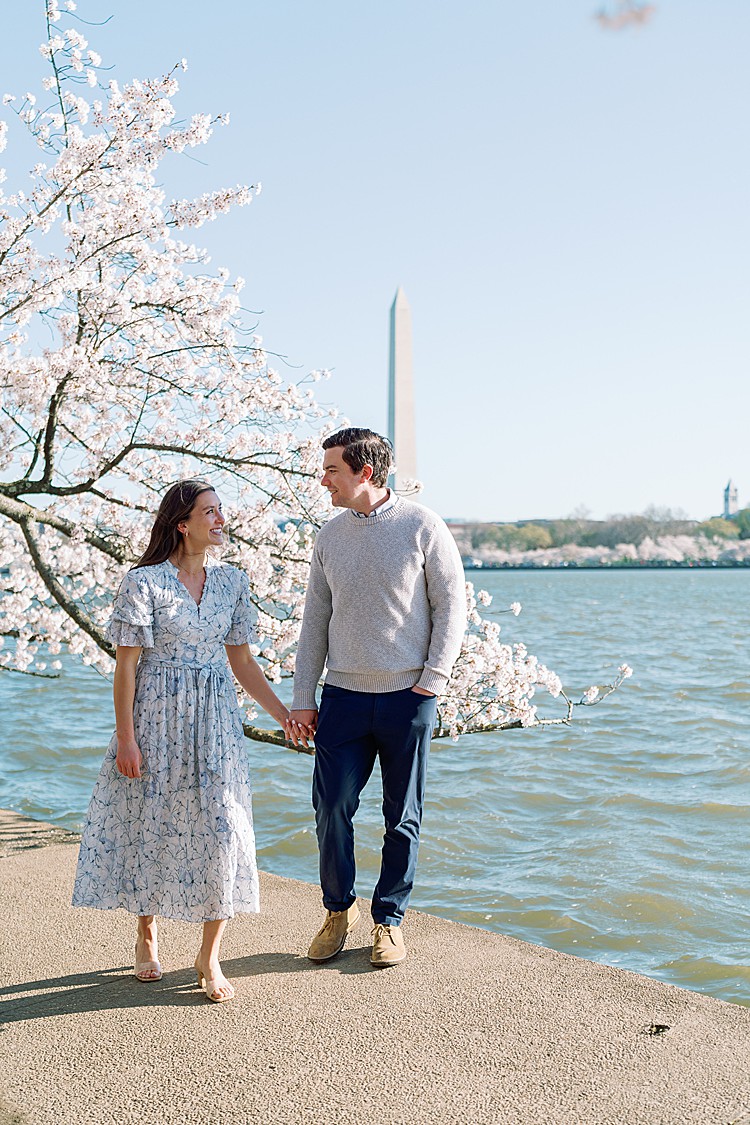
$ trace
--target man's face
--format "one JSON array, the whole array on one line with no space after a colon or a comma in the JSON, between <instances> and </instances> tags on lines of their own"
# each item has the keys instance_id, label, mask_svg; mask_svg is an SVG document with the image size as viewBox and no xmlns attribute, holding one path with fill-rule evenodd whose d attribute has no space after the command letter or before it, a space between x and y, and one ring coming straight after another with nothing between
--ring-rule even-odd
<instances>
[{"instance_id":1,"label":"man's face","mask_svg":"<svg viewBox=\"0 0 750 1125\"><path fill-rule=\"evenodd\" d=\"M324 451L323 474L321 481L321 485L328 490L333 505L338 507L355 508L358 501L366 491L366 482L373 471L367 465L361 472L355 472L343 461L343 447L335 447Z\"/></svg>"}]
</instances>

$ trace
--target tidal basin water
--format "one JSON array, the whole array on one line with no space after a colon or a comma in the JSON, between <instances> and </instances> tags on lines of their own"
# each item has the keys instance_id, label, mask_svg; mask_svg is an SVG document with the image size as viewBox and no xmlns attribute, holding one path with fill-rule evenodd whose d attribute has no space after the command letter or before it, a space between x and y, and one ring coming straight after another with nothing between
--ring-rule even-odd
<instances>
[{"instance_id":1,"label":"tidal basin water","mask_svg":"<svg viewBox=\"0 0 750 1125\"><path fill-rule=\"evenodd\" d=\"M605 683L623 661L635 668L633 678L600 706L579 710L574 725L434 742L414 907L648 975L735 1002L750 1004L750 860L747 853L750 794L750 663L750 570L469 572L469 579L494 595L491 612L520 600L523 614L499 616L506 641L520 640L554 670L574 697L592 683ZM95 672L68 663L61 679L50 681L0 673L0 805L72 828L79 827L113 722L110 684ZM288 750L249 742L255 789L255 816L260 865L269 872L317 882L317 858L309 793L312 760ZM372 778L357 818L358 891L369 898L376 877L377 855L382 834L377 779ZM553 701L540 700L546 714L560 713Z\"/></svg>"}]
</instances>

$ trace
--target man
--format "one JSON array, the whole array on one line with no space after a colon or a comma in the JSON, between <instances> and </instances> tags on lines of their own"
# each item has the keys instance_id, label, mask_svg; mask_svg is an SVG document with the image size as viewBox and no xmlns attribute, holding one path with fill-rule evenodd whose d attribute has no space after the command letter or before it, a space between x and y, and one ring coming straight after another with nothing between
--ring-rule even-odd
<instances>
[{"instance_id":1,"label":"man","mask_svg":"<svg viewBox=\"0 0 750 1125\"><path fill-rule=\"evenodd\" d=\"M393 455L388 441L367 428L347 428L325 439L322 486L328 489L334 507L348 509L320 529L314 548L297 657L290 731L295 745L314 735L316 754L313 787L325 921L308 950L309 959L323 963L339 953L359 917L356 899L353 818L377 757L382 774L385 829L380 876L372 898L373 937L372 964L382 968L401 962L407 956L400 928L414 882L429 746L436 719L437 696L447 686L466 626L465 584L459 553L447 527L435 513L393 494L386 485ZM319 715L316 706L316 687L327 664Z\"/></svg>"}]
</instances>

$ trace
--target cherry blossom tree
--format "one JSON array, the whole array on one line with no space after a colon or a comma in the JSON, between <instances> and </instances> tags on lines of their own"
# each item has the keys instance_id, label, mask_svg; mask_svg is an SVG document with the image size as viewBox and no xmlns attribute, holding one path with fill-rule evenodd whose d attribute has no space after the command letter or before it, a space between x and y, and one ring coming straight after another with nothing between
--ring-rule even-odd
<instances>
[{"instance_id":1,"label":"cherry blossom tree","mask_svg":"<svg viewBox=\"0 0 750 1125\"><path fill-rule=\"evenodd\" d=\"M168 483L185 476L208 475L224 501L231 541L230 560L247 571L256 600L260 657L272 682L292 673L313 537L325 514L317 473L321 438L339 418L316 403L311 386L323 372L289 386L271 366L240 299L243 280L209 268L208 254L191 240L192 232L228 210L248 205L260 186L219 189L194 199L168 199L158 182L161 163L206 143L227 117L199 114L179 125L173 103L184 62L160 79L105 84L101 59L76 27L62 28L76 4L46 0L47 37L40 50L50 66L40 103L32 93L4 99L8 119L27 129L40 151L29 189L7 194L0 181L0 668L39 675L55 674L64 650L104 672L111 670L114 653L104 634L114 588L145 546L154 510ZM559 697L561 681L518 646L501 644L498 623L481 619L476 606L488 597L468 587L470 626L441 714L440 734L538 723L532 699L538 686ZM284 735L256 728L248 705L246 734L281 743ZM8 141L8 121L0 121L0 152Z\"/></svg>"}]
</instances>

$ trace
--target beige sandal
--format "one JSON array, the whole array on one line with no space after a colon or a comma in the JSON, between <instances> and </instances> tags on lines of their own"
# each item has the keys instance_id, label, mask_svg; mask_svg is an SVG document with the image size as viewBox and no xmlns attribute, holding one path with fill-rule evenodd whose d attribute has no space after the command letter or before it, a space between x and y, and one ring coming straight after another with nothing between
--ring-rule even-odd
<instances>
[{"instance_id":1,"label":"beige sandal","mask_svg":"<svg viewBox=\"0 0 750 1125\"><path fill-rule=\"evenodd\" d=\"M230 990L230 995L214 995L222 986L218 979L208 979L196 961L194 965L196 972L199 987L204 991L208 999L215 1003L220 1003L227 1002L233 999L235 995L234 987L226 980L226 985Z\"/></svg>"},{"instance_id":2,"label":"beige sandal","mask_svg":"<svg viewBox=\"0 0 750 1125\"><path fill-rule=\"evenodd\" d=\"M137 961L137 942L136 944L136 959L133 974L137 980L143 983L149 983L157 981L163 977L162 968L158 960L147 961L139 963Z\"/></svg>"}]
</instances>

